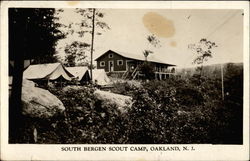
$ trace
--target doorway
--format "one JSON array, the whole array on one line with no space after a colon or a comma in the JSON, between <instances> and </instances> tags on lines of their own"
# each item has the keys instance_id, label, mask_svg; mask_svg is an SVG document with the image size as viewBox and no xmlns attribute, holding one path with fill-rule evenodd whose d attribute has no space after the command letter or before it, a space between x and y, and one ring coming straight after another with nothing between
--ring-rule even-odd
<instances>
[{"instance_id":1,"label":"doorway","mask_svg":"<svg viewBox=\"0 0 250 161\"><path fill-rule=\"evenodd\" d=\"M109 61L109 72L113 72L114 70L114 61Z\"/></svg>"}]
</instances>

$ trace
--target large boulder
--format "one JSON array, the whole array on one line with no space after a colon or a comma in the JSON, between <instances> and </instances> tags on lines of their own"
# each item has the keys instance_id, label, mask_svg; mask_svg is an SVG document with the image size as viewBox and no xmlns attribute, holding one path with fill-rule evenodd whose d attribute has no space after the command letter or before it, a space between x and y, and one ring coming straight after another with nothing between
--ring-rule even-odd
<instances>
[{"instance_id":1,"label":"large boulder","mask_svg":"<svg viewBox=\"0 0 250 161\"><path fill-rule=\"evenodd\" d=\"M32 81L25 79L23 79L22 86L25 87L35 87L35 83Z\"/></svg>"},{"instance_id":2,"label":"large boulder","mask_svg":"<svg viewBox=\"0 0 250 161\"><path fill-rule=\"evenodd\" d=\"M94 93L94 94L97 98L97 99L101 100L106 104L111 104L116 105L116 106L121 112L125 112L131 107L132 103L132 98L128 96L117 94L111 92L99 90L96 90Z\"/></svg>"},{"instance_id":3,"label":"large boulder","mask_svg":"<svg viewBox=\"0 0 250 161\"><path fill-rule=\"evenodd\" d=\"M55 114L63 112L65 109L64 105L63 104L56 96L52 94L47 90L40 88L35 87L33 83L30 81L25 80L25 83L23 84L22 91L22 98L23 108L22 112L24 116L25 115L32 117L41 118L49 118L55 115Z\"/></svg>"}]
</instances>

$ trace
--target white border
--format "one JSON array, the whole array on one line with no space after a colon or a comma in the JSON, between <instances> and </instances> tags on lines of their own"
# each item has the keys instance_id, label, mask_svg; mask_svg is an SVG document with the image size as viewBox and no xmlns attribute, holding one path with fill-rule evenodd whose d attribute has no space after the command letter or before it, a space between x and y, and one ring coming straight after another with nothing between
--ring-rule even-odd
<instances>
[{"instance_id":1,"label":"white border","mask_svg":"<svg viewBox=\"0 0 250 161\"><path fill-rule=\"evenodd\" d=\"M59 1L41 1L37 2L23 1L17 2L5 1L1 3L1 44L0 42L1 57L1 106L1 160L80 160L248 160L249 158L249 18L249 2L223 1L224 2L214 1L210 2L198 1L200 2L194 1L190 2L184 1L179 2L177 1L170 1L166 2L162 1L155 2L149 1L139 2L123 1L119 2L113 1L94 1L84 2L82 1L71 6L67 2ZM244 145L187 145L190 146L194 146L197 151L187 152L109 152L62 152L61 149L62 145L31 145L25 144L9 145L8 142L8 95L8 43L8 18L7 20L8 7L38 7L46 8L50 7L63 8L119 8L150 9L212 9L244 9L244 88ZM111 145L76 145L79 146L113 146ZM123 146L135 146L133 145L120 145ZM77 146L75 145L64 145L67 146ZM144 145L148 147L153 145Z\"/></svg>"}]
</instances>

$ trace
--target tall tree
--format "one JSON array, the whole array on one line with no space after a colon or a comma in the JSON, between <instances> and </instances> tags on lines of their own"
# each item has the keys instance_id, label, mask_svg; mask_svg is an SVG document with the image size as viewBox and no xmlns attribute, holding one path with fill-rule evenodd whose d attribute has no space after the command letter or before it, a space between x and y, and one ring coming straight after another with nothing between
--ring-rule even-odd
<instances>
[{"instance_id":1,"label":"tall tree","mask_svg":"<svg viewBox=\"0 0 250 161\"><path fill-rule=\"evenodd\" d=\"M54 45L56 40L63 37L63 36L59 30L57 30L57 24L54 23L54 9L48 8L39 9L37 8L10 8L9 11L9 60L14 61L12 89L10 98L9 115L9 139L16 139L16 140L9 140L14 142L18 140L17 137L22 135L18 133L18 129L22 125L22 121L21 108L22 110L21 101L22 83L24 59L33 59L37 62L41 63L50 62L54 62Z\"/></svg>"},{"instance_id":2,"label":"tall tree","mask_svg":"<svg viewBox=\"0 0 250 161\"><path fill-rule=\"evenodd\" d=\"M154 69L152 65L148 62L148 57L149 55L155 53L152 50L146 49L144 51L143 49L143 54L145 58L145 62L141 65L140 64L140 69L139 69L142 74L144 74L146 79L154 79ZM157 47L161 47L160 42L157 37L153 34L152 35L148 35L146 38L146 39L150 46L152 46L156 48Z\"/></svg>"},{"instance_id":3,"label":"tall tree","mask_svg":"<svg viewBox=\"0 0 250 161\"><path fill-rule=\"evenodd\" d=\"M154 34L150 35L149 34L146 38L148 43L154 47L161 47L160 42ZM153 54L153 51L146 49L147 50L143 50L143 54L145 58L145 61L147 61L147 57L151 54Z\"/></svg>"},{"instance_id":4,"label":"tall tree","mask_svg":"<svg viewBox=\"0 0 250 161\"><path fill-rule=\"evenodd\" d=\"M106 29L110 29L109 25L105 22L101 20L104 16L104 13L94 8L89 8L91 9L77 9L76 12L83 16L83 19L80 25L80 26L84 28L85 29L78 32L80 36L84 36L85 33L90 33L91 35L90 56L91 54L90 63L90 70L91 80L92 78L93 61L94 43L95 35L102 35L101 30Z\"/></svg>"},{"instance_id":5,"label":"tall tree","mask_svg":"<svg viewBox=\"0 0 250 161\"><path fill-rule=\"evenodd\" d=\"M66 35L66 40L68 39L70 42L73 37L74 41L65 46L64 51L68 50L68 46L72 44L76 41L80 44L85 44L86 47L84 48L85 52L83 52L83 48L79 46L76 47L77 53L82 53L83 55L77 54L79 55L74 55L74 53L71 57L66 51L66 57L62 58L62 62L63 60L67 66L71 60L74 59L79 60L78 57L82 57L86 56L85 59L80 59L83 61L79 61L74 65L87 64L88 64L88 66L91 70L92 72L93 66L93 60L94 46L95 42L94 40L96 35L102 35L103 31L108 30L110 29L109 25L105 22L103 21L104 15L104 13L97 9L93 8L78 8L74 10L75 13L80 15L81 16L81 20L80 21L72 22L67 22L61 21L59 20L58 22L62 23L61 26L60 30ZM63 9L59 9L57 10L59 14L64 11ZM91 58L89 59L87 52L89 53ZM86 63L86 61L90 61L88 62ZM89 44L88 46L86 45Z\"/></svg>"},{"instance_id":6,"label":"tall tree","mask_svg":"<svg viewBox=\"0 0 250 161\"><path fill-rule=\"evenodd\" d=\"M28 8L13 8L9 10L10 20L9 18L10 30L10 59L18 52L23 52L25 58L35 58L35 62L40 63L49 63L57 61L54 56L55 50L55 43L59 38L63 38L64 35L57 29L60 24L54 22L54 18L55 20L54 14L55 10L47 8L48 9Z\"/></svg>"},{"instance_id":7,"label":"tall tree","mask_svg":"<svg viewBox=\"0 0 250 161\"><path fill-rule=\"evenodd\" d=\"M197 44L189 44L188 48L192 49L195 52L196 56L194 60L193 59L193 64L194 64L198 65L197 70L198 71L200 76L202 76L203 66L205 61L206 62L210 57L211 59L213 54L212 51L215 47L217 47L216 43L208 40L206 38L202 38Z\"/></svg>"}]
</instances>

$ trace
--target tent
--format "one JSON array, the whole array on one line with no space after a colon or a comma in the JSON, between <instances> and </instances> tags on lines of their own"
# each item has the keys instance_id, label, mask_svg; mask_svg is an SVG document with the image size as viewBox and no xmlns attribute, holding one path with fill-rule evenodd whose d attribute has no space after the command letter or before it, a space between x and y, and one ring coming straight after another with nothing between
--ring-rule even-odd
<instances>
[{"instance_id":1,"label":"tent","mask_svg":"<svg viewBox=\"0 0 250 161\"><path fill-rule=\"evenodd\" d=\"M82 83L86 82L90 80L90 75L87 67L80 66L82 67L66 67L66 70L70 72L80 83Z\"/></svg>"},{"instance_id":2,"label":"tent","mask_svg":"<svg viewBox=\"0 0 250 161\"><path fill-rule=\"evenodd\" d=\"M70 81L72 79L73 75L65 69L65 67L60 63L52 63L48 64L41 64L31 65L25 70L23 74L23 78L25 78L31 80L53 80L62 79Z\"/></svg>"},{"instance_id":3,"label":"tent","mask_svg":"<svg viewBox=\"0 0 250 161\"><path fill-rule=\"evenodd\" d=\"M109 78L106 74L105 70L103 69L94 69L93 71L92 69L93 81L94 82L98 85L101 85L102 86L111 84L111 82Z\"/></svg>"}]
</instances>

